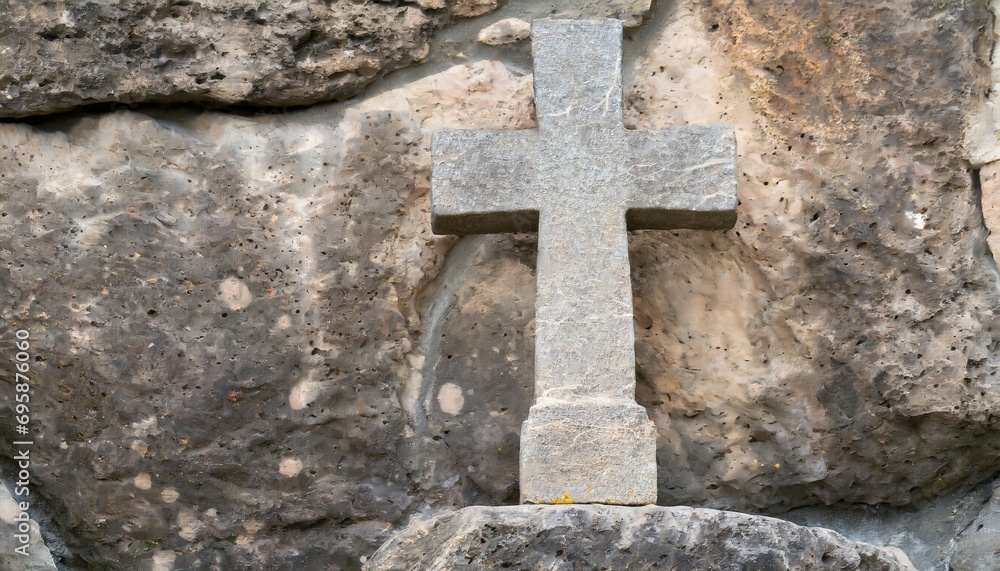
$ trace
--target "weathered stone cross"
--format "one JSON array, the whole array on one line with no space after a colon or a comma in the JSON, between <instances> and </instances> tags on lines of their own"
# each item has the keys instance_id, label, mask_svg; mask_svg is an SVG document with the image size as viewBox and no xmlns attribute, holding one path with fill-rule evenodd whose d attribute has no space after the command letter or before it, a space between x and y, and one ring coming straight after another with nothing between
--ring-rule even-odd
<instances>
[{"instance_id":1,"label":"weathered stone cross","mask_svg":"<svg viewBox=\"0 0 1000 571\"><path fill-rule=\"evenodd\" d=\"M432 227L438 234L470 234L536 231L538 236L535 374L535 399L521 433L521 503L571 503L650 504L657 498L655 430L644 409L635 402L634 328L626 229L727 229L736 222L735 138L731 126L690 126L659 131L627 131L622 124L621 75L621 21L540 20L533 23L532 40L537 129L517 131L438 131L432 142Z\"/></svg>"}]
</instances>

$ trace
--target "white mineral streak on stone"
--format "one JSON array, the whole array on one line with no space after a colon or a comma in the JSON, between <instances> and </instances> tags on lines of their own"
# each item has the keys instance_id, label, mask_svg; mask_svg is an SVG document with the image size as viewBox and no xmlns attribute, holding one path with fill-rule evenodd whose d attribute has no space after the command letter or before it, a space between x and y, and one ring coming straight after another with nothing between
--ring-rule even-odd
<instances>
[{"instance_id":1,"label":"white mineral streak on stone","mask_svg":"<svg viewBox=\"0 0 1000 571\"><path fill-rule=\"evenodd\" d=\"M995 260L1000 262L997 258L1000 254L1000 161L984 165L980 171L982 209L986 227L989 232L988 243Z\"/></svg>"},{"instance_id":2,"label":"white mineral streak on stone","mask_svg":"<svg viewBox=\"0 0 1000 571\"><path fill-rule=\"evenodd\" d=\"M280 462L279 469L279 473L289 478L297 476L303 470L303 465L300 460L293 458L285 458Z\"/></svg>"},{"instance_id":3,"label":"white mineral streak on stone","mask_svg":"<svg viewBox=\"0 0 1000 571\"><path fill-rule=\"evenodd\" d=\"M296 410L300 410L305 408L315 400L319 393L322 383L309 381L302 381L293 388L289 398L289 403L292 409Z\"/></svg>"},{"instance_id":4,"label":"white mineral streak on stone","mask_svg":"<svg viewBox=\"0 0 1000 571\"><path fill-rule=\"evenodd\" d=\"M157 417L153 416L150 416L145 419L136 422L131 425L132 435L136 437L141 438L148 436L157 436L161 434L161 430L159 426Z\"/></svg>"},{"instance_id":5,"label":"white mineral streak on stone","mask_svg":"<svg viewBox=\"0 0 1000 571\"><path fill-rule=\"evenodd\" d=\"M15 522L15 517L21 512L14 498L7 492L0 491L0 520L9 524Z\"/></svg>"},{"instance_id":6,"label":"white mineral streak on stone","mask_svg":"<svg viewBox=\"0 0 1000 571\"><path fill-rule=\"evenodd\" d=\"M443 412L454 416L460 414L465 402L461 387L452 383L446 383L441 386L437 398L439 406Z\"/></svg>"},{"instance_id":7,"label":"white mineral streak on stone","mask_svg":"<svg viewBox=\"0 0 1000 571\"><path fill-rule=\"evenodd\" d=\"M147 473L143 472L136 475L133 480L133 483L135 487L141 490L148 490L151 488L152 484L151 476Z\"/></svg>"},{"instance_id":8,"label":"white mineral streak on stone","mask_svg":"<svg viewBox=\"0 0 1000 571\"><path fill-rule=\"evenodd\" d=\"M249 305L252 301L253 297L249 289L244 282L239 279L234 277L230 277L223 281L219 287L219 295L220 299L225 306L234 311L243 309Z\"/></svg>"},{"instance_id":9,"label":"white mineral streak on stone","mask_svg":"<svg viewBox=\"0 0 1000 571\"><path fill-rule=\"evenodd\" d=\"M161 498L164 502L169 503L173 503L177 501L180 497L180 493L176 490L172 488L166 488L161 491Z\"/></svg>"},{"instance_id":10,"label":"white mineral streak on stone","mask_svg":"<svg viewBox=\"0 0 1000 571\"><path fill-rule=\"evenodd\" d=\"M417 81L403 88L386 92L362 101L348 108L336 133L337 139L364 138L371 126L367 117L377 114L389 114L412 126L429 143L431 131L444 127L457 127L521 129L534 126L531 111L532 106L531 77L516 75L498 61L482 61L466 66L455 66L443 72ZM411 300L416 292L439 273L446 251L455 239L430 237L426 226L430 216L430 154L424 143L407 160L414 161L417 178L410 214L402 219L397 230L373 249L369 258L390 268L393 275L401 278L396 286L403 292L396 296ZM421 396L425 358L420 351L406 354L405 362L393 368L403 387L399 405L412 417L419 413L417 403ZM408 322L416 326L422 321L433 323L443 320L447 306L438 307L434 315L420 317L412 304L398 305L398 310ZM344 271L353 277L357 275L357 263L352 263ZM339 145L340 153L350 152L348 145ZM505 95L499 105L496 99L498 92ZM343 155L342 160L349 161L350 157Z\"/></svg>"},{"instance_id":11,"label":"white mineral streak on stone","mask_svg":"<svg viewBox=\"0 0 1000 571\"><path fill-rule=\"evenodd\" d=\"M401 367L395 371L397 376L404 380L403 387L400 396L400 405L407 414L412 418L416 411L416 404L420 397L420 390L423 383L423 376L422 372L425 356L422 354L409 354L406 358L406 367Z\"/></svg>"},{"instance_id":12,"label":"white mineral streak on stone","mask_svg":"<svg viewBox=\"0 0 1000 571\"><path fill-rule=\"evenodd\" d=\"M921 213L909 211L906 211L905 214L907 218L911 221L916 229L924 229L926 221L926 216Z\"/></svg>"},{"instance_id":13,"label":"white mineral streak on stone","mask_svg":"<svg viewBox=\"0 0 1000 571\"><path fill-rule=\"evenodd\" d=\"M197 514L192 510L186 509L180 511L177 519L178 535L183 539L190 541L194 541L197 537L199 532L203 526L202 522L198 519Z\"/></svg>"},{"instance_id":14,"label":"white mineral streak on stone","mask_svg":"<svg viewBox=\"0 0 1000 571\"><path fill-rule=\"evenodd\" d=\"M257 520L248 520L243 524L244 529L250 534L255 534L259 532L264 527L263 523Z\"/></svg>"},{"instance_id":15,"label":"white mineral streak on stone","mask_svg":"<svg viewBox=\"0 0 1000 571\"><path fill-rule=\"evenodd\" d=\"M480 31L477 38L478 41L484 44L494 46L507 45L520 42L529 38L531 27L530 23L517 18L506 18L490 25Z\"/></svg>"},{"instance_id":16,"label":"white mineral streak on stone","mask_svg":"<svg viewBox=\"0 0 1000 571\"><path fill-rule=\"evenodd\" d=\"M172 571L176 560L176 554L172 551L158 551L153 557L151 571Z\"/></svg>"},{"instance_id":17,"label":"white mineral streak on stone","mask_svg":"<svg viewBox=\"0 0 1000 571\"><path fill-rule=\"evenodd\" d=\"M314 402L319 395L323 386L323 382L314 380L317 374L315 370L310 370L305 379L302 380L293 387L289 396L289 406L294 410L302 410Z\"/></svg>"},{"instance_id":18,"label":"white mineral streak on stone","mask_svg":"<svg viewBox=\"0 0 1000 571\"><path fill-rule=\"evenodd\" d=\"M145 456L148 451L148 445L144 441L140 440L134 440L131 445L130 448L141 456Z\"/></svg>"}]
</instances>

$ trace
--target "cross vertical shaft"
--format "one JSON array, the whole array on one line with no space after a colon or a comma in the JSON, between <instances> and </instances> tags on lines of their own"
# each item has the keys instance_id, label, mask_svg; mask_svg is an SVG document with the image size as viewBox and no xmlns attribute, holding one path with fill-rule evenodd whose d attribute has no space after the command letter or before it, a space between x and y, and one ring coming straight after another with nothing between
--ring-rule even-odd
<instances>
[{"instance_id":1,"label":"cross vertical shaft","mask_svg":"<svg viewBox=\"0 0 1000 571\"><path fill-rule=\"evenodd\" d=\"M455 234L538 231L536 319L535 399L521 433L521 500L527 503L587 503L648 504L656 501L655 430L644 409L635 402L634 330L626 229L640 228L728 229L735 221L735 139L731 128L720 126L683 127L658 131L627 131L621 123L621 23L615 20L593 21L534 21L532 32L537 129L528 131L439 131L432 144L432 224L435 232Z\"/></svg>"}]
</instances>

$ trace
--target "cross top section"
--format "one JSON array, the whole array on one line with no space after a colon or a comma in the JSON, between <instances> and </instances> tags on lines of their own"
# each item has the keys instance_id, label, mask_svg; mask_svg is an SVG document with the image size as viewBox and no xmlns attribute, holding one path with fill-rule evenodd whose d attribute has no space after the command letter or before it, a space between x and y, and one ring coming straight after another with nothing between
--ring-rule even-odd
<instances>
[{"instance_id":1,"label":"cross top section","mask_svg":"<svg viewBox=\"0 0 1000 571\"><path fill-rule=\"evenodd\" d=\"M537 20L532 25L532 51L534 64L535 104L538 127L541 132L551 131L556 134L566 133L576 127L595 127L622 128L622 71L621 54L622 32L620 21L610 20L600 23L572 20ZM566 42L567 35L580 41Z\"/></svg>"}]
</instances>

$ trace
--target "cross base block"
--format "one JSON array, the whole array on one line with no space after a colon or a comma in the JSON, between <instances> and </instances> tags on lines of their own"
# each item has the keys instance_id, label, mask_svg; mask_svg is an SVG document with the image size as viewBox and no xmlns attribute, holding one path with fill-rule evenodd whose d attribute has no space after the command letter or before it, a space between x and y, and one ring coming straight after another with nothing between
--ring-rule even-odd
<instances>
[{"instance_id":1,"label":"cross base block","mask_svg":"<svg viewBox=\"0 0 1000 571\"><path fill-rule=\"evenodd\" d=\"M521 503L549 504L592 503L623 505L646 505L655 503L657 496L657 477L655 429L644 408L631 400L587 399L572 402L550 399L540 399L531 407L528 418L522 426L520 459Z\"/></svg>"}]
</instances>

